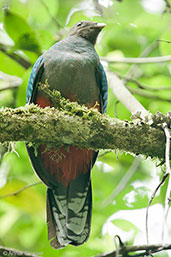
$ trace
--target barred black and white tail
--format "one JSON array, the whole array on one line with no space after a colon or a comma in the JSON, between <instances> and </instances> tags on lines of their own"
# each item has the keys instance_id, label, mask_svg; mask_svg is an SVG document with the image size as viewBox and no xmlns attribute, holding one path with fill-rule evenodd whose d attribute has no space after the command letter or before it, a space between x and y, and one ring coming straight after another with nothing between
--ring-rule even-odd
<instances>
[{"instance_id":1,"label":"barred black and white tail","mask_svg":"<svg viewBox=\"0 0 171 257\"><path fill-rule=\"evenodd\" d=\"M91 181L84 192L77 193L70 191L67 195L63 194L60 195L58 189L52 189L48 188L47 193L47 212L48 234L48 240L50 240L51 246L57 249L64 247L69 244L77 246L83 244L88 238L90 231L91 218L92 206L92 202Z\"/></svg>"}]
</instances>

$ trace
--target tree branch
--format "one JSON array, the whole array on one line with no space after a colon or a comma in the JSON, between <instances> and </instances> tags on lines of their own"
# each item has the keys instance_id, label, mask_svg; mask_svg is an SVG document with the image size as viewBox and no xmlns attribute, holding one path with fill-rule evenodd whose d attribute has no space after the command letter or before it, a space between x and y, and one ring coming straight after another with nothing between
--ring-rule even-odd
<instances>
[{"instance_id":1,"label":"tree branch","mask_svg":"<svg viewBox=\"0 0 171 257\"><path fill-rule=\"evenodd\" d=\"M152 57L143 57L135 58L127 57L129 58L123 57L124 58L119 57L121 58L107 57L102 57L101 60L104 61L108 62L109 63L132 63L141 64L154 63L158 63L167 62L171 61L171 55L167 55L169 56Z\"/></svg>"},{"instance_id":2,"label":"tree branch","mask_svg":"<svg viewBox=\"0 0 171 257\"><path fill-rule=\"evenodd\" d=\"M171 135L170 130L166 123L162 123L164 124L162 126L165 133L166 139L165 159L166 167L166 173L165 177L168 174L169 177L168 182L165 198L165 207L164 205L165 214L163 227L162 236L162 240L164 240L164 231L166 224L169 210L170 206L171 198L171 175L170 158L170 151Z\"/></svg>"},{"instance_id":3,"label":"tree branch","mask_svg":"<svg viewBox=\"0 0 171 257\"><path fill-rule=\"evenodd\" d=\"M139 67L138 64L132 64L126 73L126 77L131 78L138 78L140 73L139 71ZM159 43L158 41L155 41L153 42L144 49L140 55L139 58L146 57L155 49L158 47Z\"/></svg>"},{"instance_id":4,"label":"tree branch","mask_svg":"<svg viewBox=\"0 0 171 257\"><path fill-rule=\"evenodd\" d=\"M18 88L21 84L22 83L22 79L16 76L12 76L7 74L0 71L0 81L4 82L3 83L3 87L0 87L0 92L6 90L10 89L14 89Z\"/></svg>"},{"instance_id":5,"label":"tree branch","mask_svg":"<svg viewBox=\"0 0 171 257\"><path fill-rule=\"evenodd\" d=\"M140 103L130 92L125 86L123 80L122 80L115 74L107 70L108 71L106 71L109 83L109 85L112 90L114 94L121 103L124 104L127 109L133 114L137 112L138 111L140 111L144 113L147 113L147 111Z\"/></svg>"},{"instance_id":6,"label":"tree branch","mask_svg":"<svg viewBox=\"0 0 171 257\"><path fill-rule=\"evenodd\" d=\"M171 244L161 245L163 244L157 244L155 245L144 245L128 246L124 245L119 248L119 257L123 256L128 256L127 254L131 252L136 252L141 251L141 254L131 255L132 257L139 256L147 256L149 250L151 254L152 253L159 252L165 250L170 250L171 248ZM116 255L116 251L114 251L109 253L105 253L95 256L98 257L115 257Z\"/></svg>"},{"instance_id":7,"label":"tree branch","mask_svg":"<svg viewBox=\"0 0 171 257\"><path fill-rule=\"evenodd\" d=\"M133 175L137 170L141 162L141 158L139 157L135 157L135 158L132 164L129 169L126 173L122 178L116 187L112 192L103 202L103 206L105 207L114 201L114 200L119 193L123 191L126 186Z\"/></svg>"},{"instance_id":8,"label":"tree branch","mask_svg":"<svg viewBox=\"0 0 171 257\"><path fill-rule=\"evenodd\" d=\"M167 173L165 173L157 186L152 194L147 206L146 213L146 232L147 244L149 244L149 236L148 223L149 209L152 202L161 186L163 185L166 180L166 178L167 178L169 174Z\"/></svg>"},{"instance_id":9,"label":"tree branch","mask_svg":"<svg viewBox=\"0 0 171 257\"><path fill-rule=\"evenodd\" d=\"M43 143L50 144L51 146L60 147L64 145L75 145L81 147L90 148L95 150L100 149L118 149L135 154L142 154L146 156L164 158L165 148L165 136L161 126L165 121L170 127L171 121L171 112L168 112L165 116L159 112L156 115L143 117L139 112L133 116L134 122L123 121L116 119L109 118L107 115L102 115L95 109L89 109L76 103L71 103L69 100L63 99L58 91L50 91L46 85L39 89L54 100L54 104L58 109L48 107L44 108L40 108L32 104L24 107L16 108L17 109L4 108L0 110L0 142L11 141L26 141L38 144Z\"/></svg>"},{"instance_id":10,"label":"tree branch","mask_svg":"<svg viewBox=\"0 0 171 257\"><path fill-rule=\"evenodd\" d=\"M39 184L41 184L41 182L37 182L32 184L27 185L16 191L15 192L0 196L0 200L6 198L6 197L15 196L24 191L27 189L28 189Z\"/></svg>"},{"instance_id":11,"label":"tree branch","mask_svg":"<svg viewBox=\"0 0 171 257\"><path fill-rule=\"evenodd\" d=\"M18 54L17 53L8 51L7 47L3 46L5 45L0 44L0 51L2 52L14 60L24 68L27 69L31 66L31 63Z\"/></svg>"},{"instance_id":12,"label":"tree branch","mask_svg":"<svg viewBox=\"0 0 171 257\"><path fill-rule=\"evenodd\" d=\"M127 86L127 87L131 93L142 96L146 98L152 99L154 100L167 102L171 102L171 98L164 98L157 95L155 95L152 93L146 92L142 89L132 88L131 86Z\"/></svg>"},{"instance_id":13,"label":"tree branch","mask_svg":"<svg viewBox=\"0 0 171 257\"><path fill-rule=\"evenodd\" d=\"M59 22L54 15L51 14L53 13L51 13L49 8L45 1L43 0L41 0L42 5L43 5L47 12L49 16L52 20L58 29L63 27Z\"/></svg>"},{"instance_id":14,"label":"tree branch","mask_svg":"<svg viewBox=\"0 0 171 257\"><path fill-rule=\"evenodd\" d=\"M115 71L115 73L118 77L126 82L131 82L137 85L138 87L138 88L151 91L159 91L163 90L164 92L164 90L169 91L171 90L171 86L160 86L156 85L156 87L151 86L147 85L145 85L137 80L126 76L124 75L119 74L121 73L116 73Z\"/></svg>"}]
</instances>

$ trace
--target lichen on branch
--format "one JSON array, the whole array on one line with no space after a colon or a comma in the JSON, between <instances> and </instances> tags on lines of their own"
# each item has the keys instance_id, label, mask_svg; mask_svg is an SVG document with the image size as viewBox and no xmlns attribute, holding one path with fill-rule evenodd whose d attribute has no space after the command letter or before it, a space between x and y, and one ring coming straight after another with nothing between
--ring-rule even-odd
<instances>
[{"instance_id":1,"label":"lichen on branch","mask_svg":"<svg viewBox=\"0 0 171 257\"><path fill-rule=\"evenodd\" d=\"M65 98L61 97L60 93L54 90L50 91L47 85L40 85L39 89L43 95L44 94L49 97L55 107L40 108L39 106L32 104L14 109L8 108L4 108L0 109L0 142L11 141L22 141L31 142L35 144L45 143L51 146L60 147L63 145L75 145L79 147L83 147L90 148L95 150L100 149L117 149L135 154L141 154L153 157L164 158L165 144L165 136L160 124L166 121L169 127L171 123L171 112L164 116L164 115L158 113L150 118L153 120L149 123L146 119L141 120L140 116L134 116L135 120L129 122L107 117L107 115L101 114L95 109L89 109L85 106L82 106L75 102L71 102Z\"/></svg>"}]
</instances>

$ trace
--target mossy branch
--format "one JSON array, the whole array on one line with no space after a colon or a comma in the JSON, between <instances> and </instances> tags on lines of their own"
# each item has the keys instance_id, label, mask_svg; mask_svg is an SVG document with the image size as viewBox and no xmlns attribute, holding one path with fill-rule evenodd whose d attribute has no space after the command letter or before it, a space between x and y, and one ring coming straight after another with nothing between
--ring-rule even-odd
<instances>
[{"instance_id":1,"label":"mossy branch","mask_svg":"<svg viewBox=\"0 0 171 257\"><path fill-rule=\"evenodd\" d=\"M117 149L135 154L142 154L146 156L164 158L165 146L165 135L161 127L162 122L166 122L170 127L171 121L171 112L167 113L165 116L160 113L149 117L141 118L139 114L135 115L132 122L118 120L101 114L95 109L89 109L76 103L71 103L70 101L63 98L58 91L50 91L47 85L41 85L39 88L42 94L47 94L55 107L51 107L41 108L33 104L14 109L8 108L4 108L0 109L0 142L11 141L23 141L32 142L36 144L45 143L58 147L71 144L80 147L84 147L94 149Z\"/></svg>"}]
</instances>

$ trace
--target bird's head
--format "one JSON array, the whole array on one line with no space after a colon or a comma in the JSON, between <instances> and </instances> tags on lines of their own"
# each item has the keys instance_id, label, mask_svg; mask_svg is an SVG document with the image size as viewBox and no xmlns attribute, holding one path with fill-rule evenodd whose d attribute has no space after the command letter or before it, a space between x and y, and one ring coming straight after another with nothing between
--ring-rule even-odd
<instances>
[{"instance_id":1,"label":"bird's head","mask_svg":"<svg viewBox=\"0 0 171 257\"><path fill-rule=\"evenodd\" d=\"M68 36L79 36L84 38L89 41L94 45L96 41L97 37L99 33L106 25L103 23L98 23L87 21L81 21L77 23L71 28L71 29L68 34Z\"/></svg>"}]
</instances>

